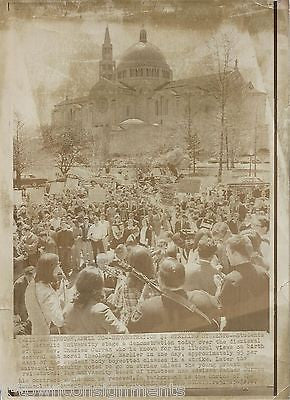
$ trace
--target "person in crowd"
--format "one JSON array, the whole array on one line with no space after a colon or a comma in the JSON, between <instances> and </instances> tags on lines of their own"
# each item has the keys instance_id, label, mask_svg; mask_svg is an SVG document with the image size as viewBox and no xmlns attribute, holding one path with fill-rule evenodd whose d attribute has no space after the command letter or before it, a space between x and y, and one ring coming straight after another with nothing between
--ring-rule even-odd
<instances>
[{"instance_id":1,"label":"person in crowd","mask_svg":"<svg viewBox=\"0 0 290 400\"><path fill-rule=\"evenodd\" d=\"M101 223L98 215L95 215L94 220L94 222L90 227L88 231L88 238L91 242L94 260L96 259L97 254L102 253L104 253L104 240L107 234L107 228Z\"/></svg>"},{"instance_id":2,"label":"person in crowd","mask_svg":"<svg viewBox=\"0 0 290 400\"><path fill-rule=\"evenodd\" d=\"M89 239L88 236L89 229L91 225L89 221L89 218L86 214L83 219L83 221L80 225L81 231L81 251L84 263L92 263L94 258L92 250L92 247Z\"/></svg>"},{"instance_id":3,"label":"person in crowd","mask_svg":"<svg viewBox=\"0 0 290 400\"><path fill-rule=\"evenodd\" d=\"M230 331L261 331L269 331L269 276L263 267L252 264L251 260L253 253L253 248L250 239L244 235L235 235L226 242L226 249L232 272L226 275L221 283L220 291L218 295L218 298L222 308L222 313L226 320L225 330Z\"/></svg>"},{"instance_id":4,"label":"person in crowd","mask_svg":"<svg viewBox=\"0 0 290 400\"><path fill-rule=\"evenodd\" d=\"M56 238L56 242L58 249L58 253L61 265L63 270L66 275L67 276L68 276L72 269L72 247L74 243L74 239L72 231L64 219L61 223L60 229L57 233Z\"/></svg>"},{"instance_id":5,"label":"person in crowd","mask_svg":"<svg viewBox=\"0 0 290 400\"><path fill-rule=\"evenodd\" d=\"M35 266L37 265L38 257L38 238L31 230L29 226L30 225L24 225L22 229L22 233L21 244L20 244L23 248L23 249L27 256L27 261L28 265L31 265Z\"/></svg>"},{"instance_id":6,"label":"person in crowd","mask_svg":"<svg viewBox=\"0 0 290 400\"><path fill-rule=\"evenodd\" d=\"M108 221L106 220L105 213L103 212L101 212L100 217L100 225L103 227L104 231L104 235L105 235L103 239L104 249L106 252L107 250L109 245L108 241L109 231L110 226Z\"/></svg>"},{"instance_id":7,"label":"person in crowd","mask_svg":"<svg viewBox=\"0 0 290 400\"><path fill-rule=\"evenodd\" d=\"M260 250L265 263L267 269L269 269L271 260L270 236L269 234L270 224L269 220L270 219L265 216L261 215L258 215L253 217L252 226L254 230L258 233L261 239Z\"/></svg>"},{"instance_id":8,"label":"person in crowd","mask_svg":"<svg viewBox=\"0 0 290 400\"><path fill-rule=\"evenodd\" d=\"M24 322L27 320L28 316L25 303L25 292L28 285L34 278L35 276L36 270L34 266L26 266L23 270L23 275L22 275L15 281L14 286L14 315L19 317L20 321Z\"/></svg>"},{"instance_id":9,"label":"person in crowd","mask_svg":"<svg viewBox=\"0 0 290 400\"><path fill-rule=\"evenodd\" d=\"M123 243L124 242L124 238L125 230L124 223L122 222L119 214L116 214L114 218L114 220L111 227L111 241L110 245L112 249L115 249L118 245Z\"/></svg>"},{"instance_id":10,"label":"person in crowd","mask_svg":"<svg viewBox=\"0 0 290 400\"><path fill-rule=\"evenodd\" d=\"M213 239L208 237L203 237L199 242L197 250L199 258L198 263L194 264L187 264L185 271L185 282L183 287L185 291L202 290L214 296L215 296L217 289L214 278L216 274L221 275L220 271L210 263L217 251L217 246Z\"/></svg>"},{"instance_id":11,"label":"person in crowd","mask_svg":"<svg viewBox=\"0 0 290 400\"><path fill-rule=\"evenodd\" d=\"M57 210L56 209L53 213L52 217L50 221L50 225L53 230L56 231L60 229L61 223L61 217L59 215L59 211Z\"/></svg>"},{"instance_id":12,"label":"person in crowd","mask_svg":"<svg viewBox=\"0 0 290 400\"><path fill-rule=\"evenodd\" d=\"M32 327L31 334L34 335L48 335L51 333L52 323L56 328L60 328L64 325L63 312L59 296L56 291L59 283L63 277L63 273L60 267L58 255L46 253L39 258L35 280L31 280L28 285L25 292L25 304L29 321L30 319Z\"/></svg>"},{"instance_id":13,"label":"person in crowd","mask_svg":"<svg viewBox=\"0 0 290 400\"><path fill-rule=\"evenodd\" d=\"M175 232L180 232L189 231L190 229L190 223L189 223L187 215L184 213L180 215L175 225Z\"/></svg>"},{"instance_id":14,"label":"person in crowd","mask_svg":"<svg viewBox=\"0 0 290 400\"><path fill-rule=\"evenodd\" d=\"M81 262L81 257L82 239L82 230L78 219L74 217L71 221L71 229L73 233L74 241L74 243L72 249L72 266L75 271L79 270Z\"/></svg>"},{"instance_id":15,"label":"person in crowd","mask_svg":"<svg viewBox=\"0 0 290 400\"><path fill-rule=\"evenodd\" d=\"M46 231L43 231L39 233L38 250L39 255L43 254L44 253L49 253L58 254L58 251L57 246L54 240L50 237Z\"/></svg>"},{"instance_id":16,"label":"person in crowd","mask_svg":"<svg viewBox=\"0 0 290 400\"><path fill-rule=\"evenodd\" d=\"M105 276L104 285L104 293L114 292L116 302L113 311L118 318L122 318L123 323L128 324L133 312L137 309L153 295L159 296L160 292L152 289L152 282L158 286L160 266L169 256L184 265L185 273L185 286L179 289L185 292L204 292L211 296L217 291L217 299L227 276L237 268L230 264L227 248L228 241L241 234L250 240L253 248L249 263L253 266L263 267L264 271L270 269L271 261L269 247L269 205L261 206L265 190L260 189L254 193L252 188L213 187L205 193L187 194L173 200L171 204L165 204L160 189L158 179L150 179L151 171L148 169L138 173L138 179L131 185L116 184L113 178L104 180L99 185L108 192L105 202L97 203L89 200L88 187L80 182L78 189L64 189L63 194L45 194L45 204L32 204L24 197L24 206L14 206L14 234L13 241L14 281L23 273L23 268L37 265L38 258L50 253L59 253L60 260L67 277L67 283L56 290L61 302L67 302L75 289L76 273L87 265L97 263L103 270ZM142 270L147 256L141 256L135 267L135 276L127 264L138 247L148 252L151 266L147 271L150 277L150 284L142 282L136 276L139 266ZM189 273L193 273L193 277L188 280ZM15 317L21 325L20 316ZM215 245L216 249L211 257ZM186 286L190 280L190 286Z\"/></svg>"},{"instance_id":17,"label":"person in crowd","mask_svg":"<svg viewBox=\"0 0 290 400\"><path fill-rule=\"evenodd\" d=\"M89 334L128 333L126 326L119 320L116 317L106 304L104 296L104 279L101 270L93 266L88 266L80 272L76 281L76 296L72 303L68 304L65 308L64 313L64 327L63 332L66 334Z\"/></svg>"},{"instance_id":18,"label":"person in crowd","mask_svg":"<svg viewBox=\"0 0 290 400\"><path fill-rule=\"evenodd\" d=\"M110 303L120 311L120 320L124 322L127 326L132 314L136 307L141 296L145 286L145 282L137 277L133 272L128 272L126 279L121 280L110 298ZM147 278L152 279L154 275L153 262L152 258L148 250L142 246L137 245L131 248L128 258L128 264L139 272L145 275ZM148 288L145 289L150 293L149 292Z\"/></svg>"},{"instance_id":19,"label":"person in crowd","mask_svg":"<svg viewBox=\"0 0 290 400\"><path fill-rule=\"evenodd\" d=\"M149 226L149 222L147 218L143 218L142 221L142 223L140 231L140 238L139 243L144 246L147 247L151 247L152 241L152 228L153 227Z\"/></svg>"},{"instance_id":20,"label":"person in crowd","mask_svg":"<svg viewBox=\"0 0 290 400\"><path fill-rule=\"evenodd\" d=\"M158 275L159 286L162 292L158 295L150 297L140 304L132 315L128 326L129 332L133 333L148 332L146 333L163 332L183 332L214 331L219 330L219 324L220 316L219 305L215 297L201 291L184 292L183 288L185 277L185 269L183 265L175 259L168 257L162 261L159 268Z\"/></svg>"},{"instance_id":21,"label":"person in crowd","mask_svg":"<svg viewBox=\"0 0 290 400\"><path fill-rule=\"evenodd\" d=\"M217 244L217 249L216 253L218 260L219 264L223 266L222 272L226 274L230 272L231 271L229 261L227 256L226 249L225 245L228 239L230 239L233 235L227 223L223 222L218 222L213 226L212 231L212 235L215 240Z\"/></svg>"},{"instance_id":22,"label":"person in crowd","mask_svg":"<svg viewBox=\"0 0 290 400\"><path fill-rule=\"evenodd\" d=\"M241 232L241 234L247 236L251 241L251 242L253 249L253 254L251 258L251 262L256 265L262 266L263 267L267 270L269 270L269 265L267 264L265 259L262 254L261 250L261 246L262 240L259 234L253 229L246 229Z\"/></svg>"}]
</instances>

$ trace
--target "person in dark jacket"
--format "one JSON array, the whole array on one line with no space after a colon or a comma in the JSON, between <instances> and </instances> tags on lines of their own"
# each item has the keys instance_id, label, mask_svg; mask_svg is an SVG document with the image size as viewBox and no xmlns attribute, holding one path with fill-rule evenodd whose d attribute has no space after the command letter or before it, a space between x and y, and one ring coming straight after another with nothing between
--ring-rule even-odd
<instances>
[{"instance_id":1,"label":"person in dark jacket","mask_svg":"<svg viewBox=\"0 0 290 400\"><path fill-rule=\"evenodd\" d=\"M56 242L58 249L58 253L62 268L65 274L68 275L72 267L72 247L74 243L74 238L72 230L70 229L69 228L68 224L64 221L63 220L61 224L61 228L57 233L56 238Z\"/></svg>"},{"instance_id":2,"label":"person in dark jacket","mask_svg":"<svg viewBox=\"0 0 290 400\"><path fill-rule=\"evenodd\" d=\"M186 292L182 289L185 278L185 270L183 265L173 258L169 257L163 260L159 266L158 277L159 286L164 294L154 296L147 299L139 304L134 312L128 325L129 333L180 332L197 332L214 331L219 330L219 305L215 297L205 292L197 290ZM192 312L187 308L192 308Z\"/></svg>"},{"instance_id":3,"label":"person in dark jacket","mask_svg":"<svg viewBox=\"0 0 290 400\"><path fill-rule=\"evenodd\" d=\"M224 330L231 331L269 331L269 276L263 267L255 265L251 262L253 252L253 248L250 239L246 236L236 235L227 240L226 247L227 254L230 264L233 269L224 279L221 285L218 297L222 308L222 314L226 319L226 325Z\"/></svg>"},{"instance_id":4,"label":"person in dark jacket","mask_svg":"<svg viewBox=\"0 0 290 400\"><path fill-rule=\"evenodd\" d=\"M14 284L14 315L19 316L20 320L24 322L25 321L27 320L28 316L25 303L25 292L28 285L30 281L34 278L35 274L35 267L33 266L28 266L23 269L24 274L17 279Z\"/></svg>"}]
</instances>

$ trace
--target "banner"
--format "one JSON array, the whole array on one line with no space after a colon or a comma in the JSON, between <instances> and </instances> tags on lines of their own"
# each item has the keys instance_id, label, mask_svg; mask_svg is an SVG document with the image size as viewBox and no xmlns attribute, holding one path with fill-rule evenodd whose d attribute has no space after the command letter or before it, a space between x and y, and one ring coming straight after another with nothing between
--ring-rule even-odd
<instances>
[{"instance_id":1,"label":"banner","mask_svg":"<svg viewBox=\"0 0 290 400\"><path fill-rule=\"evenodd\" d=\"M45 188L41 187L39 188L30 188L26 189L26 192L28 196L28 200L30 203L34 203L38 204L43 203L44 199Z\"/></svg>"},{"instance_id":2,"label":"banner","mask_svg":"<svg viewBox=\"0 0 290 400\"><path fill-rule=\"evenodd\" d=\"M178 182L177 187L177 192L182 193L189 193L193 194L195 193L199 193L200 189L200 181L199 179L189 178L184 178Z\"/></svg>"},{"instance_id":3,"label":"banner","mask_svg":"<svg viewBox=\"0 0 290 400\"><path fill-rule=\"evenodd\" d=\"M160 168L153 168L152 173L152 174L154 177L158 177L162 176L162 174Z\"/></svg>"},{"instance_id":4,"label":"banner","mask_svg":"<svg viewBox=\"0 0 290 400\"><path fill-rule=\"evenodd\" d=\"M53 194L62 194L62 193L64 189L65 183L63 182L52 182L50 186L50 192L48 193Z\"/></svg>"},{"instance_id":5,"label":"banner","mask_svg":"<svg viewBox=\"0 0 290 400\"><path fill-rule=\"evenodd\" d=\"M103 189L99 186L96 187L91 189L89 189L88 197L90 202L97 202L95 203L105 202L106 200L106 190Z\"/></svg>"},{"instance_id":6,"label":"banner","mask_svg":"<svg viewBox=\"0 0 290 400\"><path fill-rule=\"evenodd\" d=\"M79 180L75 178L67 178L65 185L67 189L78 189Z\"/></svg>"},{"instance_id":7,"label":"banner","mask_svg":"<svg viewBox=\"0 0 290 400\"><path fill-rule=\"evenodd\" d=\"M14 189L13 194L14 205L18 206L22 204L23 204L22 191L23 190L15 190Z\"/></svg>"}]
</instances>

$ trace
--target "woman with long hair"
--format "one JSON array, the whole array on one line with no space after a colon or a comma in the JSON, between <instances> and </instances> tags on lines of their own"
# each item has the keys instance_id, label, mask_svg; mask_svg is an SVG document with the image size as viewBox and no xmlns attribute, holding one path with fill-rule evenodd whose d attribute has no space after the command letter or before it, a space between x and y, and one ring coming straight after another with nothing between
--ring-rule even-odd
<instances>
[{"instance_id":1,"label":"woman with long hair","mask_svg":"<svg viewBox=\"0 0 290 400\"><path fill-rule=\"evenodd\" d=\"M127 329L123 323L119 321L110 309L104 302L104 294L103 290L104 286L104 278L101 270L93 266L88 266L80 272L76 281L76 296L73 302L67 305L64 311L64 315L65 321L63 330L65 334L96 334L119 333L128 333Z\"/></svg>"},{"instance_id":2,"label":"woman with long hair","mask_svg":"<svg viewBox=\"0 0 290 400\"><path fill-rule=\"evenodd\" d=\"M43 253L39 259L35 279L30 282L26 289L25 296L25 303L29 319L32 325L32 335L50 335L52 324L54 324L58 329L62 327L64 322L62 309L60 299L56 291L56 287L63 277L63 273L59 265L59 259L56 254L48 253Z\"/></svg>"},{"instance_id":3,"label":"woman with long hair","mask_svg":"<svg viewBox=\"0 0 290 400\"><path fill-rule=\"evenodd\" d=\"M149 289L147 284L135 276L133 272L128 272L126 277L116 286L115 291L109 298L110 303L120 312L120 320L126 324L129 322L132 314L134 312L139 301L147 297L153 295ZM150 279L154 279L154 273L153 260L149 250L142 246L139 245L131 247L128 258L128 264L136 270Z\"/></svg>"}]
</instances>

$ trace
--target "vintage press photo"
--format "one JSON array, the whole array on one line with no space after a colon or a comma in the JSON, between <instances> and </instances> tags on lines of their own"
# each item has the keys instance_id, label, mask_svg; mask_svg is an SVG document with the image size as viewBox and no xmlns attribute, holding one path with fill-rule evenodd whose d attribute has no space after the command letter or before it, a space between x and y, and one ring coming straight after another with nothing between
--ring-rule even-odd
<instances>
[{"instance_id":1,"label":"vintage press photo","mask_svg":"<svg viewBox=\"0 0 290 400\"><path fill-rule=\"evenodd\" d=\"M287 325L287 242L287 201L286 184L287 90L284 64L287 53L287 2L223 1L84 1L63 2L17 1L4 3L1 24L3 60L1 127L7 133L3 138L2 203L4 237L8 245L3 258L5 282L2 308L11 311L2 318L9 328L1 340L9 353L2 381L9 395L66 396L79 389L79 396L144 397L248 395L267 398L284 391L287 361L286 330L279 336L278 327ZM279 39L278 60L274 45L275 33ZM275 90L279 93L278 110L275 106ZM279 303L284 313L276 314ZM275 14L279 23L275 32Z\"/></svg>"}]
</instances>

